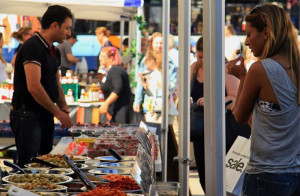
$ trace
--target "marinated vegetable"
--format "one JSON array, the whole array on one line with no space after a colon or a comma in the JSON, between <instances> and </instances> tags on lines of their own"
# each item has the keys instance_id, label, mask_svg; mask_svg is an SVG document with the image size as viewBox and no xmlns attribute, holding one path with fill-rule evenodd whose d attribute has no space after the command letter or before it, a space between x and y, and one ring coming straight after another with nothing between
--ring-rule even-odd
<instances>
[{"instance_id":1,"label":"marinated vegetable","mask_svg":"<svg viewBox=\"0 0 300 196\"><path fill-rule=\"evenodd\" d=\"M12 182L13 183L32 183L37 184L40 186L46 185L52 183L60 183L65 181L66 180L62 177L58 177L54 175L38 174L31 174L33 175L28 174L24 174L22 175L15 175L9 176L8 181Z\"/></svg>"},{"instance_id":2,"label":"marinated vegetable","mask_svg":"<svg viewBox=\"0 0 300 196\"><path fill-rule=\"evenodd\" d=\"M94 190L87 192L79 194L77 195L80 196L126 196L127 194L120 191L116 189L104 188L95 188Z\"/></svg>"}]
</instances>

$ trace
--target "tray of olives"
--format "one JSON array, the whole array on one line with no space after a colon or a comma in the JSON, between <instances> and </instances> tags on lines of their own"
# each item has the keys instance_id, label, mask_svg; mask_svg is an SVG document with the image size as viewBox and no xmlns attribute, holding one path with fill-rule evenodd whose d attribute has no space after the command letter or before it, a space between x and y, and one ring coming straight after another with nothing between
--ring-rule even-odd
<instances>
[{"instance_id":1,"label":"tray of olives","mask_svg":"<svg viewBox=\"0 0 300 196\"><path fill-rule=\"evenodd\" d=\"M57 174L66 175L70 175L74 174L74 171L70 168L51 168L53 169L45 168L26 168L22 169L27 173L32 174Z\"/></svg>"},{"instance_id":2,"label":"tray of olives","mask_svg":"<svg viewBox=\"0 0 300 196\"><path fill-rule=\"evenodd\" d=\"M63 184L71 182L74 179L69 176L67 176L56 174L16 174L8 176L2 178L2 181L8 183L16 184L21 183L38 183L38 185L42 185L40 186L47 184Z\"/></svg>"},{"instance_id":3,"label":"tray of olives","mask_svg":"<svg viewBox=\"0 0 300 196\"><path fill-rule=\"evenodd\" d=\"M20 188L34 192L49 192L62 191L66 191L68 187L64 186L65 185L50 184L40 185L37 183L23 183L21 184L14 184L14 186L16 186ZM3 189L7 191L10 189L13 184L7 184Z\"/></svg>"},{"instance_id":4,"label":"tray of olives","mask_svg":"<svg viewBox=\"0 0 300 196\"><path fill-rule=\"evenodd\" d=\"M46 168L50 169L51 167L43 165L39 163L31 163L23 165L27 168ZM88 168L88 165L87 164L77 163L76 164L79 169L83 169ZM60 168L69 168L69 166L65 165L62 167Z\"/></svg>"}]
</instances>

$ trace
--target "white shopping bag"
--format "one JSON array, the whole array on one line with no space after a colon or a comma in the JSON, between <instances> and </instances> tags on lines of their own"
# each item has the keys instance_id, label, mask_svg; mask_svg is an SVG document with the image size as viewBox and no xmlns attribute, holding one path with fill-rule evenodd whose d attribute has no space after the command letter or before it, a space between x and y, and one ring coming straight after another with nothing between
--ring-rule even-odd
<instances>
[{"instance_id":1,"label":"white shopping bag","mask_svg":"<svg viewBox=\"0 0 300 196\"><path fill-rule=\"evenodd\" d=\"M239 196L241 195L242 188L244 177L244 171L246 167L249 160L250 150L250 146L251 140L240 136L239 135L230 149L226 156L226 191L228 195L232 195Z\"/></svg>"}]
</instances>

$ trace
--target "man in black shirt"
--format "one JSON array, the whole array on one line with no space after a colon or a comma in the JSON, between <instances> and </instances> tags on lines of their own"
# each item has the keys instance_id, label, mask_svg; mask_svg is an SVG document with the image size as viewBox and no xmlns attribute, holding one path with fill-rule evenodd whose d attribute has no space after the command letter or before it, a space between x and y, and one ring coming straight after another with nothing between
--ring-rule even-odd
<instances>
[{"instance_id":1,"label":"man in black shirt","mask_svg":"<svg viewBox=\"0 0 300 196\"><path fill-rule=\"evenodd\" d=\"M18 156L18 160L17 164L21 167L30 162L31 157L37 156L49 153L52 149L54 132L54 116L60 121L62 126L67 128L71 127L71 120L68 114L69 111L60 82L59 74L60 60L60 53L53 44L53 42L63 42L68 34L70 36L73 15L69 9L58 5L54 5L49 7L43 16L41 22L42 26L42 30L24 43L22 47L18 52L15 64L14 91L12 102L12 109L10 115L10 122L12 130L14 133Z\"/></svg>"}]
</instances>

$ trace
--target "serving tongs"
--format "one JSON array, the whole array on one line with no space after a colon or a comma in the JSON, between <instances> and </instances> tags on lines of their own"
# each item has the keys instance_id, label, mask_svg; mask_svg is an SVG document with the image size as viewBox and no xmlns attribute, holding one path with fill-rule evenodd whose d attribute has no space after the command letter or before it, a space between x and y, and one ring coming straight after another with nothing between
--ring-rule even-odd
<instances>
[{"instance_id":1,"label":"serving tongs","mask_svg":"<svg viewBox=\"0 0 300 196\"><path fill-rule=\"evenodd\" d=\"M46 161L40 159L36 157L32 157L34 158L31 158L31 162L34 162L39 163L43 165L50 166L52 168L58 168L60 167L56 165Z\"/></svg>"},{"instance_id":2,"label":"serving tongs","mask_svg":"<svg viewBox=\"0 0 300 196\"><path fill-rule=\"evenodd\" d=\"M5 165L14 169L21 172L21 173L25 174L28 172L25 171L17 165L11 162L5 160L3 161L4 165Z\"/></svg>"},{"instance_id":3,"label":"serving tongs","mask_svg":"<svg viewBox=\"0 0 300 196\"><path fill-rule=\"evenodd\" d=\"M117 153L114 149L110 148L108 150L113 157L117 159L117 162L124 160L123 159L119 154L120 153Z\"/></svg>"},{"instance_id":4,"label":"serving tongs","mask_svg":"<svg viewBox=\"0 0 300 196\"><path fill-rule=\"evenodd\" d=\"M84 173L80 170L68 156L64 154L62 157L63 157L63 158L67 163L70 167L76 174L79 178L84 184L88 189L95 189L96 187Z\"/></svg>"},{"instance_id":5,"label":"serving tongs","mask_svg":"<svg viewBox=\"0 0 300 196\"><path fill-rule=\"evenodd\" d=\"M8 146L7 146L0 149L0 151L8 150L8 149L17 145L13 144Z\"/></svg>"}]
</instances>

